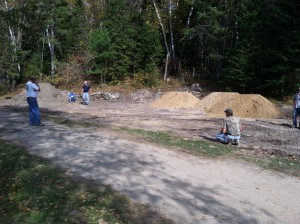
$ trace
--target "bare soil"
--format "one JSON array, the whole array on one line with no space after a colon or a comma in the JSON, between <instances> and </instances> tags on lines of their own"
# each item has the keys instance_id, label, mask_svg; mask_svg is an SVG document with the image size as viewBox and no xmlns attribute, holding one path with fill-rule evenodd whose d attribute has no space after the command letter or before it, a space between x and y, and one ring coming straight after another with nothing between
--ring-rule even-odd
<instances>
[{"instance_id":1,"label":"bare soil","mask_svg":"<svg viewBox=\"0 0 300 224\"><path fill-rule=\"evenodd\" d=\"M219 131L224 115L224 110L229 107L233 109L235 115L241 117L244 130L240 147L255 150L256 153L265 152L300 158L300 131L297 129L292 129L292 106L284 106L279 108L262 96L257 94L244 94L225 92L213 92L200 99L188 92L170 92L154 94L141 90L131 94L131 99L127 96L122 96L118 99L108 100L99 99L97 96L93 96L88 107L80 104L81 98L74 104L67 104L67 98L68 92L59 90L47 83L40 83L41 87L43 91L39 94L39 103L41 107L48 108L52 110L61 111L74 114L78 117L86 117L88 120L96 118L102 122L108 124L110 128L125 126L155 131L167 131L179 136L194 139L202 138L213 142L215 134ZM20 92L10 103L20 106L27 106L24 95L25 91Z\"/></svg>"},{"instance_id":2,"label":"bare soil","mask_svg":"<svg viewBox=\"0 0 300 224\"><path fill-rule=\"evenodd\" d=\"M231 106L242 118L244 129L239 147L242 151L272 154L278 154L300 159L300 130L291 128L291 117L285 116L291 113L292 108L287 106L278 108L262 96L256 95L243 97L235 94L217 93L201 100L187 93L168 93L159 98L151 97L133 102L125 96L118 99L108 101L94 98L87 107L77 102L73 104L66 103L67 93L59 91L48 84L43 84L39 100L45 127L31 127L27 125L27 107L23 92L11 100L0 101L1 115L0 138L22 143L32 153L45 157L74 174L100 181L127 195L134 200L146 203L176 223L299 223L300 211L300 178L267 171L246 162L233 160L212 160L169 150L133 139L112 130L124 126L154 131L167 131L177 136L192 139L201 139L212 142L222 122L222 111ZM99 128L69 128L46 119L54 115L82 121L94 122ZM222 98L223 105L218 101L215 107L213 99ZM247 105L252 105L243 111ZM204 106L203 101L209 102ZM262 109L268 111L263 114ZM164 96L166 101L163 105Z\"/></svg>"}]
</instances>

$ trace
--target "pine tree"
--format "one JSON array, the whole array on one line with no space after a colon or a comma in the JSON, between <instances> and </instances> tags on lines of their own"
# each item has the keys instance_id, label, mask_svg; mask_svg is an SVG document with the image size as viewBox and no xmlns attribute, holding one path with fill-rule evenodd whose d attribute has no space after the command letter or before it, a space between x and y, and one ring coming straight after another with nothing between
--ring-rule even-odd
<instances>
[{"instance_id":1,"label":"pine tree","mask_svg":"<svg viewBox=\"0 0 300 224\"><path fill-rule=\"evenodd\" d=\"M259 40L261 29L260 23L259 16L261 12L260 1L246 0L243 0L239 6L239 9L237 13L236 23L237 25L236 45L232 51L228 55L228 62L227 67L224 71L224 79L226 84L229 89L236 90L244 93L248 91L259 91L258 87L261 88L261 80L256 75L259 68L260 55L262 54L262 45Z\"/></svg>"},{"instance_id":2,"label":"pine tree","mask_svg":"<svg viewBox=\"0 0 300 224\"><path fill-rule=\"evenodd\" d=\"M102 78L104 75L107 81L119 81L127 77L132 77L134 74L142 72L148 72L157 66L158 60L160 58L161 48L158 35L154 28L146 24L142 14L132 10L130 7L121 0L109 0L107 3L103 23L103 27L93 32L91 36L91 41L90 48L95 55L94 62L95 63L94 68L90 73L96 73L101 75Z\"/></svg>"}]
</instances>

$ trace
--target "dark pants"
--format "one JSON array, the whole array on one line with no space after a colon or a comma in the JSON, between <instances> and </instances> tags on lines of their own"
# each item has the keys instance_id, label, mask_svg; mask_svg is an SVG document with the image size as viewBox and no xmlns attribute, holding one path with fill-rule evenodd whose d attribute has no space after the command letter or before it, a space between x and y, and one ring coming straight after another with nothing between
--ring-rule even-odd
<instances>
[{"instance_id":1,"label":"dark pants","mask_svg":"<svg viewBox=\"0 0 300 224\"><path fill-rule=\"evenodd\" d=\"M297 117L300 116L300 108L294 108L293 113L293 126L296 127L297 127ZM299 129L300 127L300 122L299 124Z\"/></svg>"},{"instance_id":2,"label":"dark pants","mask_svg":"<svg viewBox=\"0 0 300 224\"><path fill-rule=\"evenodd\" d=\"M37 125L41 124L40 116L40 112L37 100L37 98L31 97L27 97L27 102L29 106L29 121L30 125Z\"/></svg>"}]
</instances>

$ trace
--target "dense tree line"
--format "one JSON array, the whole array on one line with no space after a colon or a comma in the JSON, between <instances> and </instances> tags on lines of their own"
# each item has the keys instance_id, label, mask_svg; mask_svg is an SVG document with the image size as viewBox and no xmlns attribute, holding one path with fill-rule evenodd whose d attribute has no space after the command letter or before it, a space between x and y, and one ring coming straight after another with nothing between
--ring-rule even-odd
<instances>
[{"instance_id":1,"label":"dense tree line","mask_svg":"<svg viewBox=\"0 0 300 224\"><path fill-rule=\"evenodd\" d=\"M300 83L300 4L298 0L182 0L42 0L1 0L0 11L0 82L12 87L34 73L46 76L57 75L57 70L62 63L67 63L71 55L85 54L84 63L85 73L96 77L102 82L119 82L128 77L142 76L145 85L152 85L153 79L158 76L165 79L170 76L181 78L190 75L197 79L205 77L221 84L229 90L245 93L261 93L276 96L283 96L291 93Z\"/></svg>"}]
</instances>

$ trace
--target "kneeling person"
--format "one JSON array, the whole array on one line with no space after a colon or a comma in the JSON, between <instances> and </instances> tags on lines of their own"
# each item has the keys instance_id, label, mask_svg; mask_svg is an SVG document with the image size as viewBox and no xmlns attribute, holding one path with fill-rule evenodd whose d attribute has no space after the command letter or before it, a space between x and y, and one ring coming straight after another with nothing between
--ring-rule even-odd
<instances>
[{"instance_id":1,"label":"kneeling person","mask_svg":"<svg viewBox=\"0 0 300 224\"><path fill-rule=\"evenodd\" d=\"M71 91L68 97L69 104L70 103L75 103L76 101L76 94L72 92Z\"/></svg>"},{"instance_id":2,"label":"kneeling person","mask_svg":"<svg viewBox=\"0 0 300 224\"><path fill-rule=\"evenodd\" d=\"M223 121L223 124L220 133L219 132L216 136L216 139L222 143L226 144L230 142L232 142L233 145L238 145L239 143L241 133L242 129L240 122L240 119L237 117L233 116L233 112L232 109L229 108L224 111L226 115L226 117Z\"/></svg>"}]
</instances>

